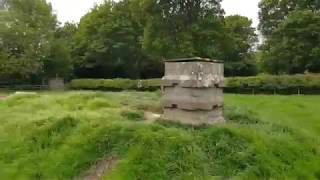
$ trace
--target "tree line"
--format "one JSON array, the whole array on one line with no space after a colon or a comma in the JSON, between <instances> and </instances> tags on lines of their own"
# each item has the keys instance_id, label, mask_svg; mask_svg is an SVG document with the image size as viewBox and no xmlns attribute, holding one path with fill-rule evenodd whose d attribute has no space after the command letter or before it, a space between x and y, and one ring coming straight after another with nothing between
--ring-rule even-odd
<instances>
[{"instance_id":1,"label":"tree line","mask_svg":"<svg viewBox=\"0 0 320 180\"><path fill-rule=\"evenodd\" d=\"M100 5L96 5L91 11L81 18L80 23L59 23L52 9L51 5L44 0L0 0L0 80L17 80L34 82L55 77L72 78L123 78L140 79L161 77L163 73L163 61L166 59L196 56L221 60L225 62L225 76L251 76L259 73L282 74L293 74L320 71L320 29L319 0L306 1L290 0L261 0L260 5L260 22L259 29L263 37L263 45L257 45L258 39L257 30L252 27L252 21L246 17L235 15L226 17L220 0L122 0L117 2L109 0Z\"/></svg>"},{"instance_id":2,"label":"tree line","mask_svg":"<svg viewBox=\"0 0 320 180\"><path fill-rule=\"evenodd\" d=\"M259 58L263 71L273 74L290 74L313 73L320 73L320 0L307 0L303 1L299 0L262 0L259 5L260 9L260 23L259 28L265 39L265 41L260 49Z\"/></svg>"}]
</instances>

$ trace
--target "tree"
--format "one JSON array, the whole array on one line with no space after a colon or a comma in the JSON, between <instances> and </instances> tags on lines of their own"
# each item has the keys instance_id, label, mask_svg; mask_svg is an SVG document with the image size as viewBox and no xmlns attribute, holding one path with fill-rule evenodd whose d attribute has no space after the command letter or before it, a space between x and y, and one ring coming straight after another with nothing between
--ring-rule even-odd
<instances>
[{"instance_id":1,"label":"tree","mask_svg":"<svg viewBox=\"0 0 320 180\"><path fill-rule=\"evenodd\" d=\"M73 68L73 65L71 55L71 50L69 45L67 41L63 39L59 38L56 38L50 42L50 52L47 57L44 61L44 77L49 78L58 77L63 78L67 78L71 77Z\"/></svg>"},{"instance_id":2,"label":"tree","mask_svg":"<svg viewBox=\"0 0 320 180\"><path fill-rule=\"evenodd\" d=\"M295 10L307 10L318 11L320 8L320 1L318 0L262 0L259 4L260 9L259 16L260 21L259 28L262 33L267 39L277 27L281 22L285 20L289 13Z\"/></svg>"},{"instance_id":3,"label":"tree","mask_svg":"<svg viewBox=\"0 0 320 180\"><path fill-rule=\"evenodd\" d=\"M57 27L55 34L56 34L56 38L62 38L69 41L73 41L75 35L78 30L78 24L67 22L62 26Z\"/></svg>"},{"instance_id":4,"label":"tree","mask_svg":"<svg viewBox=\"0 0 320 180\"><path fill-rule=\"evenodd\" d=\"M220 42L223 37L222 29L223 25L223 11L220 5L221 0L164 0L152 1L144 0L140 9L144 9L144 34L143 43L144 49L154 56L165 58L171 58L195 56L215 58L219 57L220 49Z\"/></svg>"},{"instance_id":5,"label":"tree","mask_svg":"<svg viewBox=\"0 0 320 180\"><path fill-rule=\"evenodd\" d=\"M43 76L47 78L59 77L62 78L68 78L72 77L73 73L74 61L72 51L75 45L75 42L74 37L78 29L77 25L72 23L67 22L62 26L57 27L54 34L54 38L51 40L49 53L47 57L44 61L44 71Z\"/></svg>"},{"instance_id":6,"label":"tree","mask_svg":"<svg viewBox=\"0 0 320 180\"><path fill-rule=\"evenodd\" d=\"M294 11L289 14L286 20L279 24L277 28L274 31L272 37L264 44L263 49L262 58L264 62L264 69L268 72L275 74L292 74L308 72L312 72L319 73L320 71L320 12L313 12L310 10L303 10L301 11Z\"/></svg>"},{"instance_id":7,"label":"tree","mask_svg":"<svg viewBox=\"0 0 320 180\"><path fill-rule=\"evenodd\" d=\"M7 0L8 14L4 20L5 25L1 31L1 45L0 49L1 53L0 65L0 76L14 78L28 78L43 71L43 60L47 57L49 50L49 43L52 38L56 24L56 18L52 13L52 9L50 4L47 4L45 0Z\"/></svg>"},{"instance_id":8,"label":"tree","mask_svg":"<svg viewBox=\"0 0 320 180\"><path fill-rule=\"evenodd\" d=\"M227 75L252 75L256 73L255 64L253 60L253 46L256 40L255 29L251 27L252 23L249 19L239 16L231 16L224 19L223 15L224 13L220 5L220 0L172 0L168 1L162 0L124 0L119 2L107 1L103 5L95 7L92 11L82 18L79 25L79 29L75 36L76 42L72 52L77 58L75 70L78 77L103 78L113 78L117 77L134 78L142 78L161 77L163 70L163 59L197 56L225 60L227 69Z\"/></svg>"},{"instance_id":9,"label":"tree","mask_svg":"<svg viewBox=\"0 0 320 180\"><path fill-rule=\"evenodd\" d=\"M256 64L254 60L254 46L257 41L257 36L255 32L255 28L252 27L252 21L246 17L237 15L233 16L229 16L225 18L225 30L224 32L225 36L223 49L224 55L222 59L225 61L225 72L227 76L244 76L255 75L257 70L256 69Z\"/></svg>"},{"instance_id":10,"label":"tree","mask_svg":"<svg viewBox=\"0 0 320 180\"><path fill-rule=\"evenodd\" d=\"M82 18L79 26L79 30L76 34L76 43L77 45L74 50L79 58L76 64L76 74L80 77L103 78L114 78L118 77L135 78L139 78L142 76L145 64L149 64L154 61L146 62L149 60L149 56L145 54L142 49L143 27L139 21L133 16L131 9L132 5L130 0L125 0L116 3L111 1L104 2L105 4L95 7L92 11ZM142 61L146 61L143 64Z\"/></svg>"}]
</instances>

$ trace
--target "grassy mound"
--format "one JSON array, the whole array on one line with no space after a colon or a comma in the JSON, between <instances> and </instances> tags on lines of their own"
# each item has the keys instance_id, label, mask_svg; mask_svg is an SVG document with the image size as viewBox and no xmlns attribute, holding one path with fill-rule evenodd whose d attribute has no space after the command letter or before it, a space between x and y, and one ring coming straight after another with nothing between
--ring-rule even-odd
<instances>
[{"instance_id":1,"label":"grassy mound","mask_svg":"<svg viewBox=\"0 0 320 180\"><path fill-rule=\"evenodd\" d=\"M0 179L70 179L77 176L88 169L102 159L107 159L111 157L118 159L117 165L112 172L105 175L105 179L217 179L228 177L243 179L278 179L289 178L312 179L320 178L320 157L319 126L309 126L310 123L315 123L318 116L317 111L311 112L310 106L319 101L320 97L291 97L295 100L283 102L285 97L265 97L227 96L226 118L230 120L227 124L214 127L200 127L196 128L174 124L163 123L147 124L143 122L143 110L159 112L159 93L143 93L133 92L111 93L77 92L65 93L46 94L23 96L14 96L0 103ZM281 107L278 111L272 106L281 102L285 107ZM282 108L286 108L285 114L281 114ZM289 110L295 116L289 116ZM272 114L268 108L274 109ZM300 119L303 114L305 118Z\"/></svg>"}]
</instances>

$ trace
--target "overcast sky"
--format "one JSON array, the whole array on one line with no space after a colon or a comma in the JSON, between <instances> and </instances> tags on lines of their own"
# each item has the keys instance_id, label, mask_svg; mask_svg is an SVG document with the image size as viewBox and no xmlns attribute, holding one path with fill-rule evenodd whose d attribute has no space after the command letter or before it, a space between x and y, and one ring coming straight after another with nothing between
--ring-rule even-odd
<instances>
[{"instance_id":1,"label":"overcast sky","mask_svg":"<svg viewBox=\"0 0 320 180\"><path fill-rule=\"evenodd\" d=\"M68 21L71 22L79 22L80 18L85 14L93 7L95 3L100 3L104 0L47 0L47 1L52 3L53 8L58 17L59 21L63 22L63 23ZM241 15L246 16L253 20L255 28L258 24L258 4L260 0L223 0L222 5L226 12L226 15L232 15L237 14Z\"/></svg>"}]
</instances>

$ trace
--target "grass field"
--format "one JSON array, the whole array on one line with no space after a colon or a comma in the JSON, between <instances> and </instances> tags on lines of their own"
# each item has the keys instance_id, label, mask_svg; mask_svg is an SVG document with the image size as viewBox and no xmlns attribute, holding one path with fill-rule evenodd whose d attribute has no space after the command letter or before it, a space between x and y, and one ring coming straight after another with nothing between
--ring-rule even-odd
<instances>
[{"instance_id":1,"label":"grass field","mask_svg":"<svg viewBox=\"0 0 320 180\"><path fill-rule=\"evenodd\" d=\"M0 103L0 179L71 179L78 176L103 159L116 159L116 165L103 178L120 180L135 179L151 180L156 179L221 179L225 178L240 179L320 179L320 114L319 110L320 96L256 96L226 95L226 102L225 115L228 120L228 124L211 127L201 127L197 128L160 122L151 124L143 122L143 114L145 110L157 112L161 112L159 101L159 93L126 92L118 93L83 92L66 92L62 93L43 93L36 95L13 96Z\"/></svg>"},{"instance_id":2,"label":"grass field","mask_svg":"<svg viewBox=\"0 0 320 180\"><path fill-rule=\"evenodd\" d=\"M0 90L0 96L3 96L8 95L8 92L1 92Z\"/></svg>"}]
</instances>

